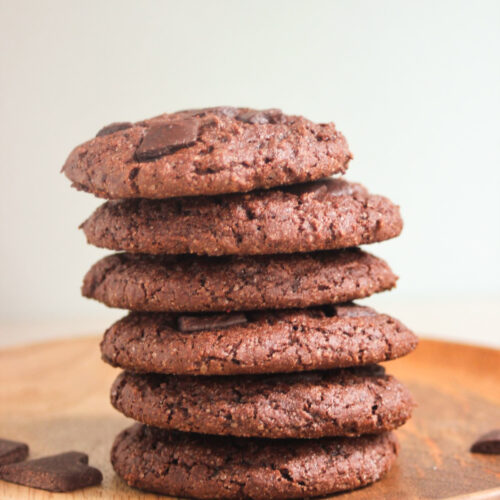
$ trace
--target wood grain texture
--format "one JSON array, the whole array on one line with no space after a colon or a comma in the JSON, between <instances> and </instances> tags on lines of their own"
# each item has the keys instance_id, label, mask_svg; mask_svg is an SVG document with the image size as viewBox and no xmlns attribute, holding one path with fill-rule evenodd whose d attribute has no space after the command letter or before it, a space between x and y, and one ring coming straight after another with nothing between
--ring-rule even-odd
<instances>
[{"instance_id":1,"label":"wood grain texture","mask_svg":"<svg viewBox=\"0 0 500 500\"><path fill-rule=\"evenodd\" d=\"M367 488L334 497L355 500L435 499L452 497L481 499L500 498L500 456L472 455L467 449L478 435L500 425L500 351L443 342L423 340L415 353L405 358L388 363L387 369L409 386L419 404L411 421L398 431L402 449L397 464L385 479ZM0 436L29 443L33 458L69 450L84 451L90 455L90 464L101 469L104 475L104 485L68 494L53 494L0 481L0 499L54 499L147 499L159 497L132 490L114 475L108 460L109 452L114 436L130 422L112 409L109 403L109 387L118 372L100 361L97 336L0 350Z\"/></svg>"}]
</instances>

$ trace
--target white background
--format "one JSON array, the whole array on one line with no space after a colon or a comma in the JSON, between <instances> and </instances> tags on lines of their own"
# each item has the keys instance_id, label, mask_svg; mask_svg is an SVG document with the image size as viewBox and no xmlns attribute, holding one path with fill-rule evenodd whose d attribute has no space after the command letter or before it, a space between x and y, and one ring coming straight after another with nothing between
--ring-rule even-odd
<instances>
[{"instance_id":1,"label":"white background","mask_svg":"<svg viewBox=\"0 0 500 500\"><path fill-rule=\"evenodd\" d=\"M73 146L93 136L101 126L113 121L135 120L183 108L230 104L261 108L276 107L320 121L334 121L347 137L355 157L347 176L400 203L407 226L399 239L370 247L388 261L401 278L397 290L367 300L382 310L400 317L418 332L445 338L499 345L500 303L500 1L317 1L265 0L135 1L1 0L0 17L0 274L0 343L7 344L64 335L98 332L122 314L79 297L81 278L92 262L107 252L88 247L78 226L100 202L90 195L73 191L59 170Z\"/></svg>"}]
</instances>

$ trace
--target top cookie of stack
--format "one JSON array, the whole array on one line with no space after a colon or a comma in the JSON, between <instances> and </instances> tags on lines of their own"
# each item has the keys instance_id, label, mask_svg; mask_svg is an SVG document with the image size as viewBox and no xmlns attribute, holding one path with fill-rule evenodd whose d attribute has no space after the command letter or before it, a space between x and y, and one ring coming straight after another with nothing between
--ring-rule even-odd
<instances>
[{"instance_id":1,"label":"top cookie of stack","mask_svg":"<svg viewBox=\"0 0 500 500\"><path fill-rule=\"evenodd\" d=\"M351 157L345 138L335 128L333 124L315 124L303 117L288 116L277 110L258 111L245 108L218 107L165 114L135 123L114 123L101 129L95 138L75 148L62 169L76 188L110 199L129 198L162 198L242 192L309 181L344 172Z\"/></svg>"}]
</instances>

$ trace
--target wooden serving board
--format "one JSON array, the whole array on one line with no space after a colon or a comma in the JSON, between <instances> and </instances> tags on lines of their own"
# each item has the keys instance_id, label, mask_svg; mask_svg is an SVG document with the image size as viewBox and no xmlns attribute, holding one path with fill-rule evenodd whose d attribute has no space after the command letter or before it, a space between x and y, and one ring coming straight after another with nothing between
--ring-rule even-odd
<instances>
[{"instance_id":1,"label":"wooden serving board","mask_svg":"<svg viewBox=\"0 0 500 500\"><path fill-rule=\"evenodd\" d=\"M500 498L500 456L471 454L468 449L477 436L500 425L500 351L423 339L416 352L405 358L387 363L388 370L409 386L419 404L411 421L398 431L402 451L397 463L387 477L372 486L335 497L351 500L384 499L388 500L458 498ZM0 499L52 499L150 499L159 497L130 489L114 474L108 460L109 452L114 436L131 422L111 408L108 400L109 388L118 371L101 362L98 347L99 337L57 341L0 350L0 436L29 443L32 458L71 450L84 451L90 455L90 463L103 471L104 479L102 486L67 494L53 494L0 481Z\"/></svg>"}]
</instances>

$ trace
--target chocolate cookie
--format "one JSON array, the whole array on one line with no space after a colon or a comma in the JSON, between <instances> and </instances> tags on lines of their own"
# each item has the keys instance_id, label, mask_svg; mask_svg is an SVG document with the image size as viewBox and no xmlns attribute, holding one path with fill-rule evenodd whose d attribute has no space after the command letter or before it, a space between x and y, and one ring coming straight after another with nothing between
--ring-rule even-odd
<instances>
[{"instance_id":1,"label":"chocolate cookie","mask_svg":"<svg viewBox=\"0 0 500 500\"><path fill-rule=\"evenodd\" d=\"M364 367L317 372L265 375L246 375L222 377L202 377L146 374L142 375L122 372L114 382L111 392L111 401L114 407L127 416L146 424L167 429L207 434L275 438L317 438L327 436L357 436L363 434L380 433L401 426L410 416L414 403L407 389L392 376L386 375L382 367L375 365Z\"/></svg>"},{"instance_id":2,"label":"chocolate cookie","mask_svg":"<svg viewBox=\"0 0 500 500\"><path fill-rule=\"evenodd\" d=\"M347 304L338 306L325 306L321 308L198 316L177 316L166 313L132 313L117 322L106 331L101 346L102 357L107 363L135 372L187 375L229 375L286 372L327 369L369 364L395 359L412 351L417 346L417 337L401 323L387 315L379 314L367 307Z\"/></svg>"},{"instance_id":3,"label":"chocolate cookie","mask_svg":"<svg viewBox=\"0 0 500 500\"><path fill-rule=\"evenodd\" d=\"M367 485L381 478L391 467L397 456L398 446L395 436L389 433L355 438L327 438L319 440L269 440L208 436L169 432L136 424L118 435L112 449L111 458L114 469L130 486L176 497L185 497L205 499L236 499L273 500L322 496Z\"/></svg>"},{"instance_id":4,"label":"chocolate cookie","mask_svg":"<svg viewBox=\"0 0 500 500\"><path fill-rule=\"evenodd\" d=\"M220 196L163 200L132 200L110 201L99 207L89 219L82 224L88 242L97 246L117 250L154 254L184 254L188 253L212 255L236 254L241 255L287 253L343 248L380 241L395 237L402 231L402 221L398 207L382 196L372 195L361 185L347 182L341 179L326 179L319 181L288 187L242 194Z\"/></svg>"},{"instance_id":5,"label":"chocolate cookie","mask_svg":"<svg viewBox=\"0 0 500 500\"><path fill-rule=\"evenodd\" d=\"M156 256L132 254L114 254L98 261L85 276L82 291L84 296L96 299L109 306L142 311L177 312L226 311L283 308L300 308L331 303L343 302L364 297L394 287L397 279L384 261L355 248L336 251L266 256L227 257Z\"/></svg>"},{"instance_id":6,"label":"chocolate cookie","mask_svg":"<svg viewBox=\"0 0 500 500\"><path fill-rule=\"evenodd\" d=\"M103 128L95 138L75 148L61 169L77 188L108 199L129 198L165 198L177 196L191 196L238 192L309 181L345 171L351 156L345 139L336 129L333 123L316 124L302 117L285 115L279 110L258 111L245 108L218 107L166 114L136 123L119 123Z\"/></svg>"}]
</instances>

